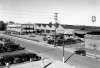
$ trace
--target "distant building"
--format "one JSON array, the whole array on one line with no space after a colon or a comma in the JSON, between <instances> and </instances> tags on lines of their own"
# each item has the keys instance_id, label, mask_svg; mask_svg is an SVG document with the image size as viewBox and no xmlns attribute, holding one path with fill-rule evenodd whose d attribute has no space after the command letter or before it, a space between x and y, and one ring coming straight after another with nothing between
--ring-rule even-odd
<instances>
[{"instance_id":1,"label":"distant building","mask_svg":"<svg viewBox=\"0 0 100 68\"><path fill-rule=\"evenodd\" d=\"M7 32L13 33L17 33L20 34L21 32L21 24L8 24L7 27Z\"/></svg>"},{"instance_id":2,"label":"distant building","mask_svg":"<svg viewBox=\"0 0 100 68\"><path fill-rule=\"evenodd\" d=\"M55 33L55 25L53 24L51 25L42 23L28 24L18 24L14 23L16 24L8 24L7 27L7 32L11 34L11 33L22 34L30 34L34 33L39 34L43 34L54 35ZM61 34L65 34L66 39L68 37L74 37L74 31L75 29L70 28L70 29L64 25L60 24L56 29L56 33L59 34L60 33Z\"/></svg>"},{"instance_id":3,"label":"distant building","mask_svg":"<svg viewBox=\"0 0 100 68\"><path fill-rule=\"evenodd\" d=\"M52 25L48 24L41 23L29 24L18 24L14 23L16 24L8 24L7 27L7 31L12 33L25 34L36 33L40 32L42 34L54 34L55 32L55 26L53 23ZM59 24L58 28L57 26L56 29L56 33L59 33L68 35L73 36L75 31L78 29L82 29L79 27L77 29L77 26L69 25Z\"/></svg>"},{"instance_id":4,"label":"distant building","mask_svg":"<svg viewBox=\"0 0 100 68\"><path fill-rule=\"evenodd\" d=\"M34 24L21 24L21 33L26 34L30 34L34 32Z\"/></svg>"},{"instance_id":5,"label":"distant building","mask_svg":"<svg viewBox=\"0 0 100 68\"><path fill-rule=\"evenodd\" d=\"M51 27L49 24L45 24L37 23L39 24L36 23L34 28L35 30L39 30L43 32L42 33L48 34L49 33L54 33L55 31L55 25L53 23ZM56 29L56 33L61 33L64 34L67 30L67 34L73 34L74 29L69 29L65 27L65 26L61 24L62 25L59 25Z\"/></svg>"},{"instance_id":6,"label":"distant building","mask_svg":"<svg viewBox=\"0 0 100 68\"><path fill-rule=\"evenodd\" d=\"M48 25L50 24L46 24L36 23L34 28L36 29L34 30L38 30L43 32L41 33L48 34L54 32L55 32L55 26L54 25L50 26Z\"/></svg>"},{"instance_id":7,"label":"distant building","mask_svg":"<svg viewBox=\"0 0 100 68\"><path fill-rule=\"evenodd\" d=\"M33 33L34 29L34 24L8 24L7 27L7 32L19 34L24 34Z\"/></svg>"}]
</instances>

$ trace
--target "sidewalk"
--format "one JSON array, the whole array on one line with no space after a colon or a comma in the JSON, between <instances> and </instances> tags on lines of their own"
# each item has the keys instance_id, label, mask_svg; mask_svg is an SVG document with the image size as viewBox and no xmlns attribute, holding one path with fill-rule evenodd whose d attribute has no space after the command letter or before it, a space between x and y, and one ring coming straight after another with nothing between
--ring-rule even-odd
<instances>
[{"instance_id":1,"label":"sidewalk","mask_svg":"<svg viewBox=\"0 0 100 68\"><path fill-rule=\"evenodd\" d=\"M78 68L80 67L73 66L69 64L65 64L59 61L55 61L55 62L48 66L47 68Z\"/></svg>"},{"instance_id":2,"label":"sidewalk","mask_svg":"<svg viewBox=\"0 0 100 68\"><path fill-rule=\"evenodd\" d=\"M31 62L32 61L25 63L15 65L17 64L14 65L11 65L10 68L42 68L50 63L53 63L55 61L52 59L47 58L49 59L39 60L41 61L37 61L33 62L35 61Z\"/></svg>"},{"instance_id":3,"label":"sidewalk","mask_svg":"<svg viewBox=\"0 0 100 68\"><path fill-rule=\"evenodd\" d=\"M96 57L100 58L100 51L98 50L96 50L96 53L95 50L91 49L85 48L86 51L89 56L94 56L91 58L95 58L95 54L96 54Z\"/></svg>"},{"instance_id":4,"label":"sidewalk","mask_svg":"<svg viewBox=\"0 0 100 68\"><path fill-rule=\"evenodd\" d=\"M17 65L10 66L10 68L80 68L75 66L68 64L64 64L63 62L59 61L53 61L45 60L43 61L42 59L41 61L31 62L21 64Z\"/></svg>"}]
</instances>

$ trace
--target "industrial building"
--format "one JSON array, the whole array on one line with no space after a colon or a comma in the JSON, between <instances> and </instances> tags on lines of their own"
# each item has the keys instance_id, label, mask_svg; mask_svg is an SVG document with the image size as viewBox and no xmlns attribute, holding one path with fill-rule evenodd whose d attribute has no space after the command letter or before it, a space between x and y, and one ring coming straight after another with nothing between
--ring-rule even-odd
<instances>
[{"instance_id":1,"label":"industrial building","mask_svg":"<svg viewBox=\"0 0 100 68\"><path fill-rule=\"evenodd\" d=\"M7 27L7 32L15 33L20 34L27 34L34 33L34 31L41 31L42 34L51 34L55 33L55 25L53 24L51 25L47 24L43 24L38 23L34 24L8 24ZM65 27L65 26L61 24L61 26L60 24L57 28L56 26L56 33L70 34L74 34L73 33L75 29L69 29Z\"/></svg>"}]
</instances>

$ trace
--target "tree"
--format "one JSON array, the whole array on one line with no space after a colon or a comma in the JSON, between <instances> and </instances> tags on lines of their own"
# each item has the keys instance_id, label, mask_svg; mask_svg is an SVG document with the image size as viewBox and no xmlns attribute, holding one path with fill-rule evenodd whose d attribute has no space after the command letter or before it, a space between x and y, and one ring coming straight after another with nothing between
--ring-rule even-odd
<instances>
[{"instance_id":1,"label":"tree","mask_svg":"<svg viewBox=\"0 0 100 68\"><path fill-rule=\"evenodd\" d=\"M12 21L7 22L10 24L16 24Z\"/></svg>"},{"instance_id":2,"label":"tree","mask_svg":"<svg viewBox=\"0 0 100 68\"><path fill-rule=\"evenodd\" d=\"M52 22L49 22L48 26L51 28L52 26Z\"/></svg>"},{"instance_id":3,"label":"tree","mask_svg":"<svg viewBox=\"0 0 100 68\"><path fill-rule=\"evenodd\" d=\"M0 30L5 30L6 28L6 23L5 23L2 21L0 21Z\"/></svg>"},{"instance_id":4,"label":"tree","mask_svg":"<svg viewBox=\"0 0 100 68\"><path fill-rule=\"evenodd\" d=\"M59 23L57 21L55 24L56 29L57 28L59 27Z\"/></svg>"},{"instance_id":5,"label":"tree","mask_svg":"<svg viewBox=\"0 0 100 68\"><path fill-rule=\"evenodd\" d=\"M81 30L85 30L85 28L81 28Z\"/></svg>"}]
</instances>

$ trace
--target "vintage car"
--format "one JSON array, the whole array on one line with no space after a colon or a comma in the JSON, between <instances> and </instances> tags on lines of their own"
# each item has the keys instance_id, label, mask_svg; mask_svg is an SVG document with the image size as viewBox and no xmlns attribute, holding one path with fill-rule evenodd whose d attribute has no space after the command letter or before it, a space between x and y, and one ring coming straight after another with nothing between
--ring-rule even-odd
<instances>
[{"instance_id":1,"label":"vintage car","mask_svg":"<svg viewBox=\"0 0 100 68\"><path fill-rule=\"evenodd\" d=\"M78 55L86 56L86 50L83 48L79 48L75 50L74 53Z\"/></svg>"}]
</instances>

